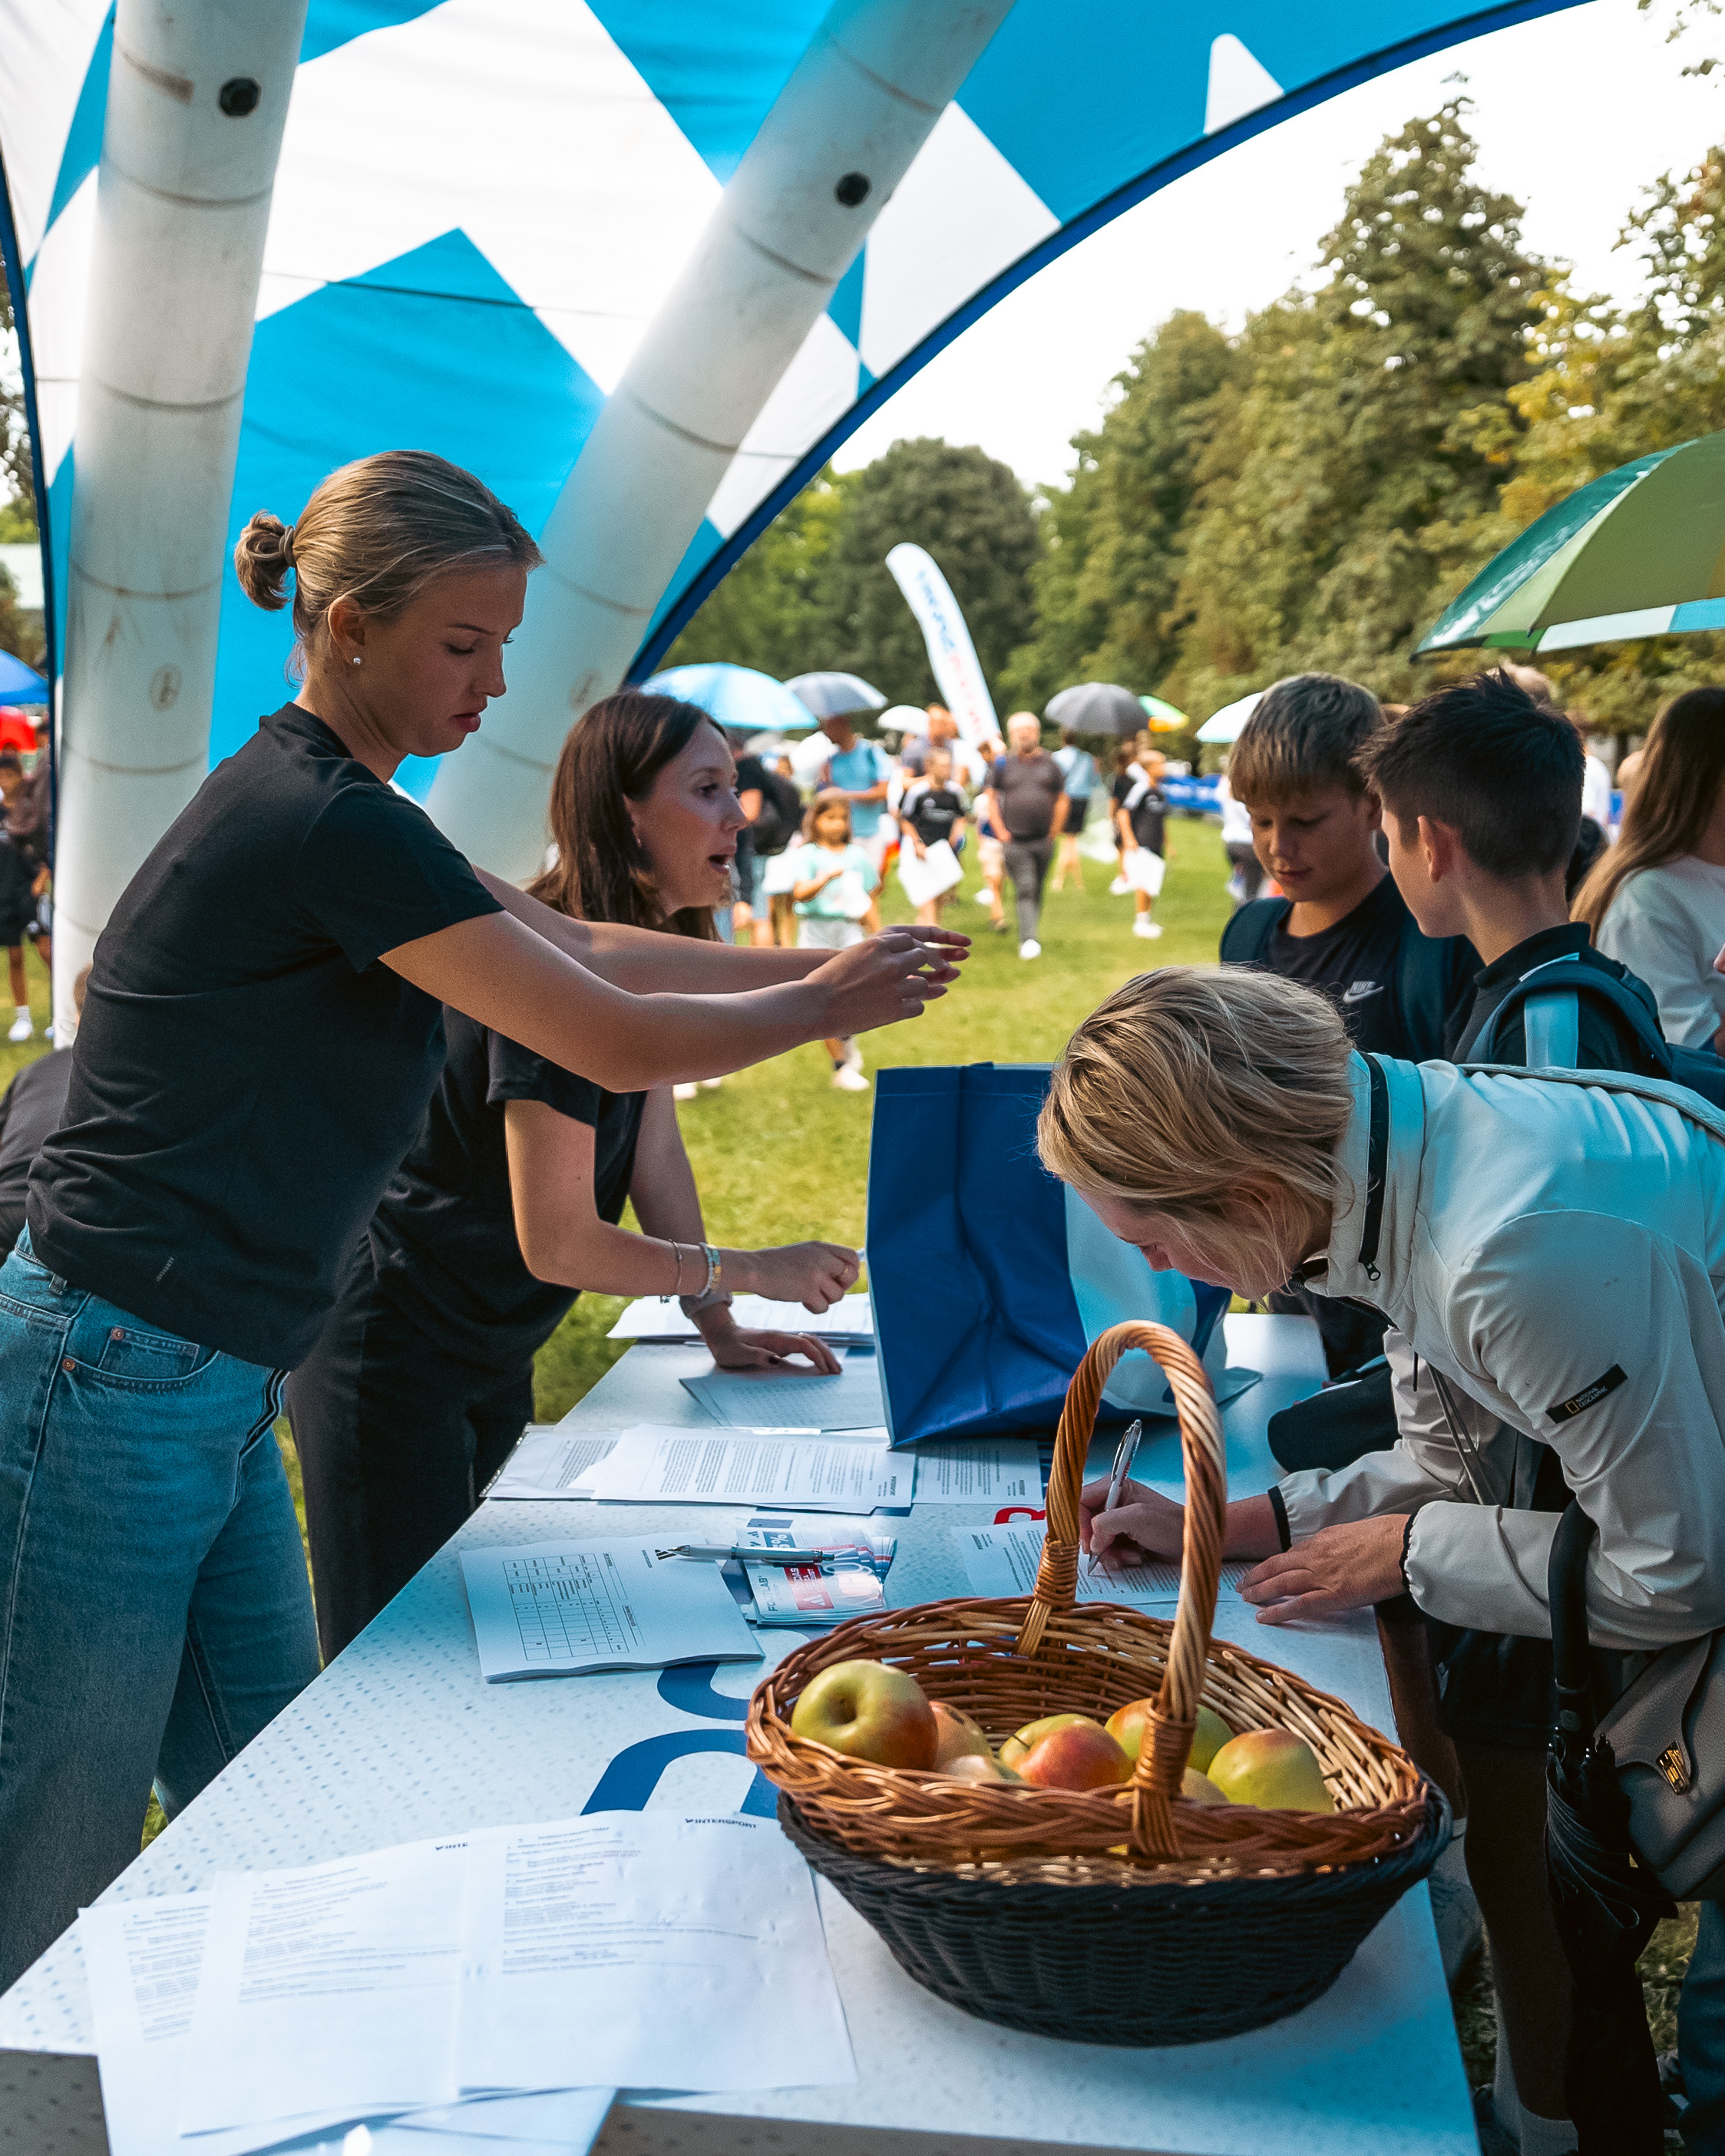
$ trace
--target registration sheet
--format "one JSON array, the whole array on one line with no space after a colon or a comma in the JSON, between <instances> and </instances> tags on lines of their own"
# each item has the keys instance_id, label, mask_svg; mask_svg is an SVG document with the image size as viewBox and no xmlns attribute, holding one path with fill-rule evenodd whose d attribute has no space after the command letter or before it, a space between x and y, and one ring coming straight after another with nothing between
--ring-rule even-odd
<instances>
[{"instance_id":1,"label":"registration sheet","mask_svg":"<svg viewBox=\"0 0 1725 2156\"><path fill-rule=\"evenodd\" d=\"M349 2117L449 2102L459 2093L453 2071L469 1850L465 1839L412 1844L295 1871L218 1874L194 2004L180 2107L181 2131L193 2134L287 2118L296 2112L345 2111Z\"/></svg>"},{"instance_id":2,"label":"registration sheet","mask_svg":"<svg viewBox=\"0 0 1725 2156\"><path fill-rule=\"evenodd\" d=\"M465 1547L459 1553L482 1673L489 1682L660 1667L694 1661L743 1661L760 1659L762 1650L716 1566L659 1558L663 1537L614 1541L548 1542L520 1547Z\"/></svg>"},{"instance_id":3,"label":"registration sheet","mask_svg":"<svg viewBox=\"0 0 1725 2156\"><path fill-rule=\"evenodd\" d=\"M593 1492L600 1502L689 1505L756 1506L847 1512L910 1507L916 1486L916 1467L912 1455L892 1452L883 1429L834 1435L811 1429L692 1430L685 1427L643 1424L624 1430L611 1455L593 1472Z\"/></svg>"},{"instance_id":4,"label":"registration sheet","mask_svg":"<svg viewBox=\"0 0 1725 2156\"><path fill-rule=\"evenodd\" d=\"M1008 1597L1029 1594L1034 1589L1045 1532L1042 1522L1024 1522L984 1528L956 1530L973 1592L986 1597ZM1126 1604L1171 1617L1178 1596L1181 1568L1173 1563L1156 1563L1090 1573L1086 1558L1081 1558L1076 1599L1081 1604ZM1253 1567L1250 1562L1228 1562L1220 1566L1219 1595L1238 1599L1239 1584Z\"/></svg>"},{"instance_id":5,"label":"registration sheet","mask_svg":"<svg viewBox=\"0 0 1725 2156\"><path fill-rule=\"evenodd\" d=\"M609 2086L718 2091L854 2081L855 2066L809 1869L773 1822L736 1814L699 1819L651 1812L607 1813L488 1836L475 1844L468 1967L459 2043L459 2079L466 2087L542 2084L549 2077Z\"/></svg>"},{"instance_id":6,"label":"registration sheet","mask_svg":"<svg viewBox=\"0 0 1725 2156\"><path fill-rule=\"evenodd\" d=\"M815 1428L826 1432L886 1425L877 1358L871 1349L851 1348L844 1354L841 1372L833 1376L814 1373L801 1364L783 1363L754 1372L718 1370L680 1379L685 1389L716 1422L736 1427L756 1427L770 1424Z\"/></svg>"},{"instance_id":7,"label":"registration sheet","mask_svg":"<svg viewBox=\"0 0 1725 2156\"><path fill-rule=\"evenodd\" d=\"M918 1504L1012 1505L1042 1506L1044 1488L1039 1445L1034 1440L981 1439L932 1441L915 1447L917 1471L916 1496Z\"/></svg>"},{"instance_id":8,"label":"registration sheet","mask_svg":"<svg viewBox=\"0 0 1725 2156\"><path fill-rule=\"evenodd\" d=\"M818 1335L828 1340L869 1341L875 1336L870 1298L863 1293L843 1296L823 1313L814 1313L800 1304L746 1294L735 1296L731 1308L732 1321L740 1328ZM698 1327L674 1300L647 1297L631 1301L620 1314L607 1337L614 1339L694 1342L701 1337Z\"/></svg>"},{"instance_id":9,"label":"registration sheet","mask_svg":"<svg viewBox=\"0 0 1725 2156\"><path fill-rule=\"evenodd\" d=\"M592 1496L592 1473L615 1446L615 1433L572 1429L562 1424L529 1425L516 1447L485 1493L487 1499L509 1501L583 1500Z\"/></svg>"}]
</instances>

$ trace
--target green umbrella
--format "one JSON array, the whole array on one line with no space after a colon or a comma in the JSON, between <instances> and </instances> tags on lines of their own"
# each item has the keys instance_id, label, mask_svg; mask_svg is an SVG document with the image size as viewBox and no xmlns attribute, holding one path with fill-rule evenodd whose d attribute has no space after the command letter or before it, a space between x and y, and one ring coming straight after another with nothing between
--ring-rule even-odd
<instances>
[{"instance_id":1,"label":"green umbrella","mask_svg":"<svg viewBox=\"0 0 1725 2156\"><path fill-rule=\"evenodd\" d=\"M1153 731L1180 731L1191 724L1187 715L1167 701L1152 695L1140 695L1137 700L1149 718Z\"/></svg>"},{"instance_id":2,"label":"green umbrella","mask_svg":"<svg viewBox=\"0 0 1725 2156\"><path fill-rule=\"evenodd\" d=\"M1450 606L1416 649L1419 655L1471 646L1552 653L1594 643L1725 628L1725 432L1640 457L1599 477L1549 510L1496 557Z\"/></svg>"}]
</instances>

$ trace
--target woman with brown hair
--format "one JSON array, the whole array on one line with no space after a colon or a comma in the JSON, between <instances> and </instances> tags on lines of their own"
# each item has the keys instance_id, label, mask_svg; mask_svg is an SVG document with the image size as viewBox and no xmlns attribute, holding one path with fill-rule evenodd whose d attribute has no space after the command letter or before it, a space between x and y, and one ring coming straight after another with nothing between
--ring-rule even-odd
<instances>
[{"instance_id":1,"label":"woman with brown hair","mask_svg":"<svg viewBox=\"0 0 1725 2156\"><path fill-rule=\"evenodd\" d=\"M760 1368L798 1355L824 1373L839 1367L824 1342L809 1335L740 1330L730 1315L733 1290L825 1310L859 1275L854 1251L818 1241L761 1250L712 1250L668 1087L610 1092L451 1009L444 1013L449 1059L421 1133L381 1200L315 1349L290 1378L287 1402L302 1466L321 1645L326 1661L341 1650L461 1526L533 1414L533 1358L583 1290L631 1296L677 1294L720 1368ZM742 817L730 747L704 711L669 697L626 690L595 706L569 735L552 783L552 826L557 857L531 891L569 919L611 921L711 942ZM618 1226L625 1199L633 1204L640 1234Z\"/></svg>"},{"instance_id":2,"label":"woman with brown hair","mask_svg":"<svg viewBox=\"0 0 1725 2156\"><path fill-rule=\"evenodd\" d=\"M1656 717L1633 792L1627 794L1620 839L1595 864L1576 893L1572 918L1589 923L1596 947L1644 980L1655 993L1665 1034L1675 1045L1699 1048L1715 1043L1725 1019L1725 982L1712 966L1725 942L1725 689L1703 687L1678 695Z\"/></svg>"},{"instance_id":3,"label":"woman with brown hair","mask_svg":"<svg viewBox=\"0 0 1725 2156\"><path fill-rule=\"evenodd\" d=\"M422 1123L444 1065L445 1004L596 1085L620 1092L737 1068L803 1042L908 1016L951 975L943 932L897 930L836 956L739 950L619 924L576 921L469 864L391 780L404 757L456 750L505 689L501 650L520 619L536 546L511 512L474 476L431 454L402 451L362 459L323 481L294 526L254 516L235 549L239 582L261 607L293 607L304 684L203 786L134 877L96 946L63 1124L39 1154L27 1192L27 1227L0 1275L0 1543L8 1565L0 1641L0 1988L9 1983L135 1855L152 1779L170 1815L198 1792L316 1673L316 1642L293 1506L271 1430L285 1375L316 1344L356 1244Z\"/></svg>"}]
</instances>

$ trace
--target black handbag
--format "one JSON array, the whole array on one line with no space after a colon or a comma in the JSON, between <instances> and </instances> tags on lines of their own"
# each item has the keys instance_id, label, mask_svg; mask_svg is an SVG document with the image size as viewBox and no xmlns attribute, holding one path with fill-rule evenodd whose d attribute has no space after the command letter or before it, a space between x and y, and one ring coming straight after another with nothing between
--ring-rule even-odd
<instances>
[{"instance_id":1,"label":"black handbag","mask_svg":"<svg viewBox=\"0 0 1725 2156\"><path fill-rule=\"evenodd\" d=\"M1381 1357L1353 1378L1339 1382L1269 1418L1268 1440L1273 1456L1286 1471L1316 1469L1334 1471L1370 1453L1389 1450L1398 1438L1390 1369Z\"/></svg>"}]
</instances>

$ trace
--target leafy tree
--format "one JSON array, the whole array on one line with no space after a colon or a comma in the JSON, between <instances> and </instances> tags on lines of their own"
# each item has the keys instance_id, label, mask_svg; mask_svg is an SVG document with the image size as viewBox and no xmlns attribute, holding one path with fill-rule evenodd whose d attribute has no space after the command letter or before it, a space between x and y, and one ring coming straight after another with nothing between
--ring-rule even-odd
<instances>
[{"instance_id":1,"label":"leafy tree","mask_svg":"<svg viewBox=\"0 0 1725 2156\"><path fill-rule=\"evenodd\" d=\"M754 667L780 680L832 664L827 617L817 589L847 493L857 475L835 475L829 467L785 509L718 585L673 644L663 666L716 660Z\"/></svg>"},{"instance_id":2,"label":"leafy tree","mask_svg":"<svg viewBox=\"0 0 1725 2156\"><path fill-rule=\"evenodd\" d=\"M1527 346L1549 275L1521 244L1518 205L1476 181L1474 145L1456 100L1387 139L1348 192L1342 218L1322 247L1327 281L1313 294L1293 293L1252 320L1243 339L1249 384L1212 442L1200 471L1201 501L1186 547L1180 603L1190 613L1179 660L1163 692L1193 709L1211 708L1292 670L1316 667L1347 674L1395 697L1417 687L1407 654L1441 604L1483 557L1521 424L1506 398L1531 372Z\"/></svg>"},{"instance_id":3,"label":"leafy tree","mask_svg":"<svg viewBox=\"0 0 1725 2156\"><path fill-rule=\"evenodd\" d=\"M1235 397L1242 370L1238 353L1221 331L1199 314L1180 311L1162 324L1115 379L1121 394L1097 429L1074 438L1077 462L1068 487L1051 498L1043 524L1045 552L1031 572L1037 608L1036 635L1009 660L1000 685L1007 701L1040 707L1062 687L1086 680L1113 680L1142 691L1159 683L1178 653L1178 623L1172 612L1183 558L1184 529L1202 458L1224 398Z\"/></svg>"},{"instance_id":4,"label":"leafy tree","mask_svg":"<svg viewBox=\"0 0 1725 2156\"><path fill-rule=\"evenodd\" d=\"M1030 498L1010 468L979 449L926 438L897 442L882 457L850 477L818 585L831 639L830 654L819 662L860 673L894 701L921 706L936 695L921 631L884 562L887 552L903 541L922 545L939 565L959 602L991 689L1034 618L1030 573L1041 545Z\"/></svg>"},{"instance_id":5,"label":"leafy tree","mask_svg":"<svg viewBox=\"0 0 1725 2156\"><path fill-rule=\"evenodd\" d=\"M35 536L33 461L21 379L16 377L16 328L8 287L0 276L0 343L10 358L3 381L0 381L0 474L17 502L5 503L3 510L21 512L28 520L28 530L15 535L22 539Z\"/></svg>"}]
</instances>

